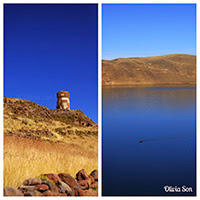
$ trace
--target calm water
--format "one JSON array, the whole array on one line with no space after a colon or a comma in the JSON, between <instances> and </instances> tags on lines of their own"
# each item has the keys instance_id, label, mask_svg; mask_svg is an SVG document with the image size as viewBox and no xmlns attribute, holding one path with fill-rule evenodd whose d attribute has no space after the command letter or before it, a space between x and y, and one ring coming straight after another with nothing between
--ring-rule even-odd
<instances>
[{"instance_id":1,"label":"calm water","mask_svg":"<svg viewBox=\"0 0 200 200\"><path fill-rule=\"evenodd\" d=\"M122 195L139 195L143 196L148 195L195 195L196 193L196 140L196 105L195 98L196 92L195 88L137 88L119 89L116 88L112 89L104 89L103 94L103 195L107 196ZM183 186L192 187L193 192L188 193L184 192L166 193L163 188L165 185L182 187ZM144 140L140 144L139 140Z\"/></svg>"}]
</instances>

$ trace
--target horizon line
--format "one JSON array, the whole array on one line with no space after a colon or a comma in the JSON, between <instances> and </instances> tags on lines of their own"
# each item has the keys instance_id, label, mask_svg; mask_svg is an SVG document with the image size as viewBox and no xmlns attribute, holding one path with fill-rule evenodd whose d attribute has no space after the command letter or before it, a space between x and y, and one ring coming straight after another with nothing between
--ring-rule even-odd
<instances>
[{"instance_id":1,"label":"horizon line","mask_svg":"<svg viewBox=\"0 0 200 200\"><path fill-rule=\"evenodd\" d=\"M186 54L182 53L174 53L170 54L164 54L160 55L148 56L138 56L124 57L119 57L110 59L106 59L102 58L101 60L109 60L110 61L120 59L134 58L138 58L153 57L165 56L170 55L189 55L196 56L196 54L188 54L184 53Z\"/></svg>"}]
</instances>

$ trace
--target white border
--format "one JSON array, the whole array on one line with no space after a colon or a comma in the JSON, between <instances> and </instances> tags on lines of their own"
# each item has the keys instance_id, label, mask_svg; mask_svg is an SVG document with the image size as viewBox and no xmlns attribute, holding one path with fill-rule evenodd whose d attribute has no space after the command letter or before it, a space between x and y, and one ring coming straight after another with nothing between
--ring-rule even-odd
<instances>
[{"instance_id":1,"label":"white border","mask_svg":"<svg viewBox=\"0 0 200 200\"><path fill-rule=\"evenodd\" d=\"M52 0L5 0L0 3L0 9L1 27L3 27L3 4L6 3L34 3L32 4L40 3L55 4L64 3L62 4L71 3L73 4L78 3L98 3L98 85L98 112L99 138L98 145L99 143L98 154L98 159L99 183L98 181L99 187L99 197L87 197L93 199L101 198L110 199L118 198L120 199L124 199L124 197L105 197L101 197L102 189L102 183L101 179L102 175L102 120L102 102L101 71L102 67L101 63L102 53L102 3L113 4L155 4L153 3L162 4L170 4L168 3L177 4L189 4L193 3L197 4L196 8L197 18L196 17L197 22L196 26L197 28L196 35L197 43L196 50L198 56L199 54L199 50L198 46L199 42L198 35L197 33L200 33L198 24L198 20L200 15L197 11L200 12L198 0L164 0L166 1L160 0L123 0L125 1L119 0L56 0L58 1ZM0 89L1 96L0 105L1 114L0 115L0 119L2 123L3 121L3 62L3 28L1 28L0 31L1 41L2 43L0 51L0 58L2 65L0 73L1 86ZM0 184L1 188L0 189L0 197L8 199L15 198L20 198L18 197L3 197L3 164L1 164L0 167L0 178L1 176ZM147 197L133 196L125 197L126 198L138 198L143 199L147 198L151 199L158 198L156 199L165 198L165 199L172 198L180 198L185 199L192 198L192 199L197 197L167 197L169 196L161 197ZM0 145L1 146L0 151L0 158L1 163L3 163L3 126L1 122ZM200 98L198 90L199 86L199 72L198 67L200 63L199 59L197 59L197 100ZM198 100L197 103L197 111L196 122L197 130L196 135L198 136L199 132L197 121L199 118L199 111ZM198 144L200 144L200 137L196 138L197 154L196 159L199 155L199 151ZM197 196L199 196L200 194L198 186L200 176L197 172L197 186L196 184L197 191ZM64 198L70 198L68 197L50 197L51 199ZM196 168L200 165L200 161L198 158ZM47 197L37 197L40 199L47 199ZM19 199L26 199L26 198L30 199L30 197L23 197ZM77 199L85 197L74 197Z\"/></svg>"},{"instance_id":2,"label":"white border","mask_svg":"<svg viewBox=\"0 0 200 200\"><path fill-rule=\"evenodd\" d=\"M98 135L98 170L99 174L97 175L99 176L98 183L98 196L100 197L102 193L102 178L101 180L102 174L102 88L101 84L102 74L102 66L101 62L102 58L102 16L102 6L98 5L98 126L99 130Z\"/></svg>"}]
</instances>

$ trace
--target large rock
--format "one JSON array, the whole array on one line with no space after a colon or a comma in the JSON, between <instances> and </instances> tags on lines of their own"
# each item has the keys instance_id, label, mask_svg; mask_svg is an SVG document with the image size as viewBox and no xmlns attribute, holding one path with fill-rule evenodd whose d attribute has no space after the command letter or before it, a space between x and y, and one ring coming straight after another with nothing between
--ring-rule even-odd
<instances>
[{"instance_id":1,"label":"large rock","mask_svg":"<svg viewBox=\"0 0 200 200\"><path fill-rule=\"evenodd\" d=\"M62 173L58 174L58 175L63 182L67 184L71 187L73 188L78 185L77 184L76 180L70 175L65 173Z\"/></svg>"},{"instance_id":2,"label":"large rock","mask_svg":"<svg viewBox=\"0 0 200 200\"><path fill-rule=\"evenodd\" d=\"M86 190L86 195L89 196L98 196L98 192L90 188L88 189L90 190Z\"/></svg>"},{"instance_id":3,"label":"large rock","mask_svg":"<svg viewBox=\"0 0 200 200\"><path fill-rule=\"evenodd\" d=\"M59 190L57 186L53 186L50 191L51 191L53 195L55 195L59 193Z\"/></svg>"},{"instance_id":4,"label":"large rock","mask_svg":"<svg viewBox=\"0 0 200 200\"><path fill-rule=\"evenodd\" d=\"M41 182L43 183L41 184L45 184L49 186L49 191L53 186L53 185L50 181L46 180Z\"/></svg>"},{"instance_id":5,"label":"large rock","mask_svg":"<svg viewBox=\"0 0 200 200\"><path fill-rule=\"evenodd\" d=\"M93 184L95 182L94 178L90 175L88 175L89 179L87 179L87 181L88 183L90 187L92 183Z\"/></svg>"},{"instance_id":6,"label":"large rock","mask_svg":"<svg viewBox=\"0 0 200 200\"><path fill-rule=\"evenodd\" d=\"M61 193L65 193L65 190L62 185L59 185L58 188L58 192Z\"/></svg>"},{"instance_id":7,"label":"large rock","mask_svg":"<svg viewBox=\"0 0 200 200\"><path fill-rule=\"evenodd\" d=\"M42 182L40 178L28 178L30 179L26 179L23 183L23 185L35 185L43 183Z\"/></svg>"},{"instance_id":8,"label":"large rock","mask_svg":"<svg viewBox=\"0 0 200 200\"><path fill-rule=\"evenodd\" d=\"M88 176L84 169L83 169L81 170L76 174L76 178L78 181L82 180L86 180L90 178Z\"/></svg>"},{"instance_id":9,"label":"large rock","mask_svg":"<svg viewBox=\"0 0 200 200\"><path fill-rule=\"evenodd\" d=\"M39 191L35 190L31 191L29 191L24 193L24 196L41 196L41 193Z\"/></svg>"},{"instance_id":10,"label":"large rock","mask_svg":"<svg viewBox=\"0 0 200 200\"><path fill-rule=\"evenodd\" d=\"M93 185L92 183L90 187L93 189L98 189L98 182L94 182Z\"/></svg>"},{"instance_id":11,"label":"large rock","mask_svg":"<svg viewBox=\"0 0 200 200\"><path fill-rule=\"evenodd\" d=\"M23 193L18 189L17 189L10 187L4 187L4 192L3 190L4 196L23 196Z\"/></svg>"},{"instance_id":12,"label":"large rock","mask_svg":"<svg viewBox=\"0 0 200 200\"><path fill-rule=\"evenodd\" d=\"M35 190L35 186L22 186L24 185L21 186L17 188L23 192L23 193L31 191L34 191Z\"/></svg>"},{"instance_id":13,"label":"large rock","mask_svg":"<svg viewBox=\"0 0 200 200\"><path fill-rule=\"evenodd\" d=\"M78 180L79 187L83 190L84 190L89 188L89 184L88 184L87 180L80 180L79 182Z\"/></svg>"},{"instance_id":14,"label":"large rock","mask_svg":"<svg viewBox=\"0 0 200 200\"><path fill-rule=\"evenodd\" d=\"M98 181L98 170L93 170L90 174L94 179L96 181Z\"/></svg>"},{"instance_id":15,"label":"large rock","mask_svg":"<svg viewBox=\"0 0 200 200\"><path fill-rule=\"evenodd\" d=\"M65 182L61 181L61 185L58 186L59 192L60 193L65 193L70 196L72 192L72 191L69 185L68 186Z\"/></svg>"},{"instance_id":16,"label":"large rock","mask_svg":"<svg viewBox=\"0 0 200 200\"><path fill-rule=\"evenodd\" d=\"M49 173L48 174L44 174L44 176L46 176L56 184L60 184L61 180L57 174Z\"/></svg>"},{"instance_id":17,"label":"large rock","mask_svg":"<svg viewBox=\"0 0 200 200\"><path fill-rule=\"evenodd\" d=\"M75 192L74 188L71 187L71 192L72 190L71 196L75 196Z\"/></svg>"},{"instance_id":18,"label":"large rock","mask_svg":"<svg viewBox=\"0 0 200 200\"><path fill-rule=\"evenodd\" d=\"M35 189L39 191L44 191L49 190L49 186L45 184L39 184L41 185L37 185L36 184Z\"/></svg>"},{"instance_id":19,"label":"large rock","mask_svg":"<svg viewBox=\"0 0 200 200\"><path fill-rule=\"evenodd\" d=\"M53 196L52 192L49 190L48 190L44 192L43 191L42 196Z\"/></svg>"},{"instance_id":20,"label":"large rock","mask_svg":"<svg viewBox=\"0 0 200 200\"><path fill-rule=\"evenodd\" d=\"M82 188L76 187L74 188L75 192L75 196L85 196L86 192L85 194L84 190L80 189Z\"/></svg>"}]
</instances>

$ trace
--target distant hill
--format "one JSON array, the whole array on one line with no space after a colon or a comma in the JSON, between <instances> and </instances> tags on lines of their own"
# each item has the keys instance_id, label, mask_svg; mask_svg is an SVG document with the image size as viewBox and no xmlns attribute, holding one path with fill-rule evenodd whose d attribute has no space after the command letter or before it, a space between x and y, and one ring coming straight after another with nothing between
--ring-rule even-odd
<instances>
[{"instance_id":1,"label":"distant hill","mask_svg":"<svg viewBox=\"0 0 200 200\"><path fill-rule=\"evenodd\" d=\"M196 55L178 54L172 54L168 55L149 57L142 57L122 58L111 60L102 60L102 82L103 86L136 85L134 86L145 85L189 85L196 85Z\"/></svg>"}]
</instances>

